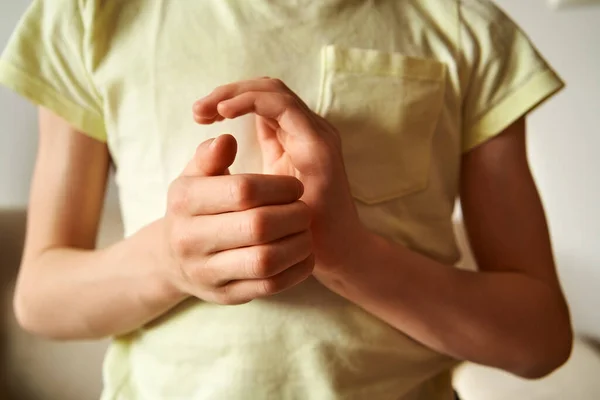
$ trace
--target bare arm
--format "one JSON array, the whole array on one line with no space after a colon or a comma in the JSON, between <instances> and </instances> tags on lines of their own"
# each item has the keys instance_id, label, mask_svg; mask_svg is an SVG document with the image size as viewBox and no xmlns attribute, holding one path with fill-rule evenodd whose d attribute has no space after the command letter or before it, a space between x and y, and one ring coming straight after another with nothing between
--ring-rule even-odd
<instances>
[{"instance_id":1,"label":"bare arm","mask_svg":"<svg viewBox=\"0 0 600 400\"><path fill-rule=\"evenodd\" d=\"M40 112L40 136L38 153L31 191L25 252L15 295L15 311L20 324L28 330L41 335L62 339L79 339L100 337L128 332L155 318L176 304L183 297L174 294L165 281L158 261L165 257L157 252L161 247L158 241L161 221L151 225L132 237L104 250L94 250L110 161L107 146L76 131L66 122L43 108Z\"/></svg>"},{"instance_id":2,"label":"bare arm","mask_svg":"<svg viewBox=\"0 0 600 400\"><path fill-rule=\"evenodd\" d=\"M167 214L121 242L102 250L94 249L106 183L109 161L107 146L75 131L69 124L43 109L40 113L40 144L32 188L25 252L14 301L17 318L24 328L37 334L59 339L86 339L128 333L161 315L189 296L222 304L239 304L282 291L301 282L312 273L314 261L309 231L310 214L306 205L298 200L302 193L302 184L294 177L257 175L223 175L235 158L237 148L234 138L227 135L202 143L181 176L169 187Z\"/></svg>"},{"instance_id":3,"label":"bare arm","mask_svg":"<svg viewBox=\"0 0 600 400\"><path fill-rule=\"evenodd\" d=\"M544 213L527 161L525 141L525 120L519 120L499 135L464 155L461 180L461 194L466 223L481 272L462 271L429 258L368 231L358 218L342 162L339 134L329 123L311 111L281 80L259 79L225 85L197 102L195 108L196 120L202 123L253 113L265 119L259 139L263 149L279 155L266 160L270 168L299 176L307 189L303 198L313 211L312 231L317 262L313 273L325 286L426 345L451 356L503 369L522 376L532 378L545 375L565 362L571 351L572 335L569 312L557 278Z\"/></svg>"},{"instance_id":4,"label":"bare arm","mask_svg":"<svg viewBox=\"0 0 600 400\"><path fill-rule=\"evenodd\" d=\"M525 123L522 119L500 135L466 154L463 159L461 193L465 220L474 253L481 272L460 271L370 234L363 236L360 254L353 254L345 271L329 274L325 273L319 278L329 287L422 343L451 356L503 369L524 377L533 378L545 375L563 363L570 354L572 335L568 309L557 279L544 212L527 163L525 144Z\"/></svg>"}]
</instances>

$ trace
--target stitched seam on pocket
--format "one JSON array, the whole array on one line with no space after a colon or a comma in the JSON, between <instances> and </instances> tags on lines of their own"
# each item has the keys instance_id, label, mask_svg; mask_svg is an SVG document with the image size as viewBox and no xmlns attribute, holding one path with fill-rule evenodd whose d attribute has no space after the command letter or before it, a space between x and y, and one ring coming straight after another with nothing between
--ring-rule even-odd
<instances>
[{"instance_id":1,"label":"stitched seam on pocket","mask_svg":"<svg viewBox=\"0 0 600 400\"><path fill-rule=\"evenodd\" d=\"M326 115L329 110L331 93L330 82L333 76L346 77L350 79L358 79L362 76L378 76L395 80L419 82L434 82L440 84L443 90L447 71L444 64L434 61L409 58L399 53L390 53L374 50L375 58L360 59L360 55L371 52L371 50L356 49L350 58L340 58L339 54L348 53L348 49L341 48L334 46L324 46L322 50L320 91L318 101L317 112L322 115ZM425 179L408 187L394 189L383 193L373 194L353 177L349 177L350 184L353 189L353 197L358 201L367 205L374 205L391 201L425 190L430 185L431 155L431 148L435 127L427 140L428 144L428 151L422 156L426 158ZM413 67L422 63L434 66L432 70L425 70L428 74L432 71L439 76L433 77L426 75L418 79L411 75L409 70L395 67L403 63L412 63ZM353 63L358 60L359 68L352 72ZM443 105L443 94L439 94L440 110ZM394 57L393 61L388 57Z\"/></svg>"},{"instance_id":2,"label":"stitched seam on pocket","mask_svg":"<svg viewBox=\"0 0 600 400\"><path fill-rule=\"evenodd\" d=\"M446 69L444 64L434 60L422 59L411 57L398 53L390 53L377 50L370 50L354 48L344 48L333 45L324 46L322 56L324 63L323 68L325 73L336 73L367 74L373 76L389 76L414 80L442 82L445 80Z\"/></svg>"},{"instance_id":3,"label":"stitched seam on pocket","mask_svg":"<svg viewBox=\"0 0 600 400\"><path fill-rule=\"evenodd\" d=\"M329 72L328 67L327 47L323 47L321 51L321 58L320 79L319 86L320 84L318 95L317 103L315 112L320 115L323 115L323 111L325 98L326 87L327 77Z\"/></svg>"}]
</instances>

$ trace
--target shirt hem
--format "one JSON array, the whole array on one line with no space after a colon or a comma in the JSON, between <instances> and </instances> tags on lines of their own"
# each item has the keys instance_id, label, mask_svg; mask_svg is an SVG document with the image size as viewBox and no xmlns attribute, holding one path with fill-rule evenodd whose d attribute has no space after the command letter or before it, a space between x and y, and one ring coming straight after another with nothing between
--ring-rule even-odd
<instances>
[{"instance_id":1,"label":"shirt hem","mask_svg":"<svg viewBox=\"0 0 600 400\"><path fill-rule=\"evenodd\" d=\"M467 152L502 132L513 123L523 116L529 113L538 107L546 100L566 86L553 70L547 69L535 74L524 84L517 89L513 91L494 107L484 114L467 132L466 137L468 139L463 142L463 152Z\"/></svg>"},{"instance_id":2,"label":"shirt hem","mask_svg":"<svg viewBox=\"0 0 600 400\"><path fill-rule=\"evenodd\" d=\"M104 128L104 124L101 117L80 106L56 92L53 88L12 65L4 60L0 60L0 83L20 95L37 105L44 107L55 113L66 120L75 128L82 133L92 138L102 142L107 142L107 136Z\"/></svg>"}]
</instances>

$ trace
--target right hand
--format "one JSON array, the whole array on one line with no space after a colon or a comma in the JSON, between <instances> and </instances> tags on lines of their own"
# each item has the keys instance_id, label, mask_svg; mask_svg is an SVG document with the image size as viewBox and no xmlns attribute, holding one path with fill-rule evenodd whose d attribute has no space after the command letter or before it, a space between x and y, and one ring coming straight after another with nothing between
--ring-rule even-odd
<instances>
[{"instance_id":1,"label":"right hand","mask_svg":"<svg viewBox=\"0 0 600 400\"><path fill-rule=\"evenodd\" d=\"M166 232L170 263L170 280L181 293L219 304L242 304L258 298L275 294L302 282L312 274L314 263L310 225L310 213L308 207L298 199L303 195L303 184L295 177L270 175L229 175L228 168L234 161L237 150L236 140L231 135L224 135L202 143L180 177L171 184L168 194L168 208L165 218Z\"/></svg>"}]
</instances>

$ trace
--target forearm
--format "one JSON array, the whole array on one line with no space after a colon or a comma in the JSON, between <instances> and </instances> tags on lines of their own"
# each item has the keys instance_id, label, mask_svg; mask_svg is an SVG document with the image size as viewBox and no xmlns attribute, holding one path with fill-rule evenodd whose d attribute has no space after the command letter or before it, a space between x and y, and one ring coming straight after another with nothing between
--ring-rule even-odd
<instances>
[{"instance_id":1,"label":"forearm","mask_svg":"<svg viewBox=\"0 0 600 400\"><path fill-rule=\"evenodd\" d=\"M68 248L51 248L25 261L18 282L15 297L15 309L20 323L27 329L37 334L58 339L90 339L126 333L136 329L164 313L183 300L183 296L177 293L168 283L163 272L165 268L160 264L165 258L160 232L162 220L159 220L130 237L106 249L90 251Z\"/></svg>"},{"instance_id":2,"label":"forearm","mask_svg":"<svg viewBox=\"0 0 600 400\"><path fill-rule=\"evenodd\" d=\"M569 314L560 290L523 274L513 273L481 273L464 271L442 264L377 237L352 264L346 271L336 276L323 276L321 280L332 289L403 332L433 349L457 358L504 369L519 375L533 377L544 374L556 364L560 364L570 350L562 344L570 341ZM376 266L376 274L370 266Z\"/></svg>"}]
</instances>

